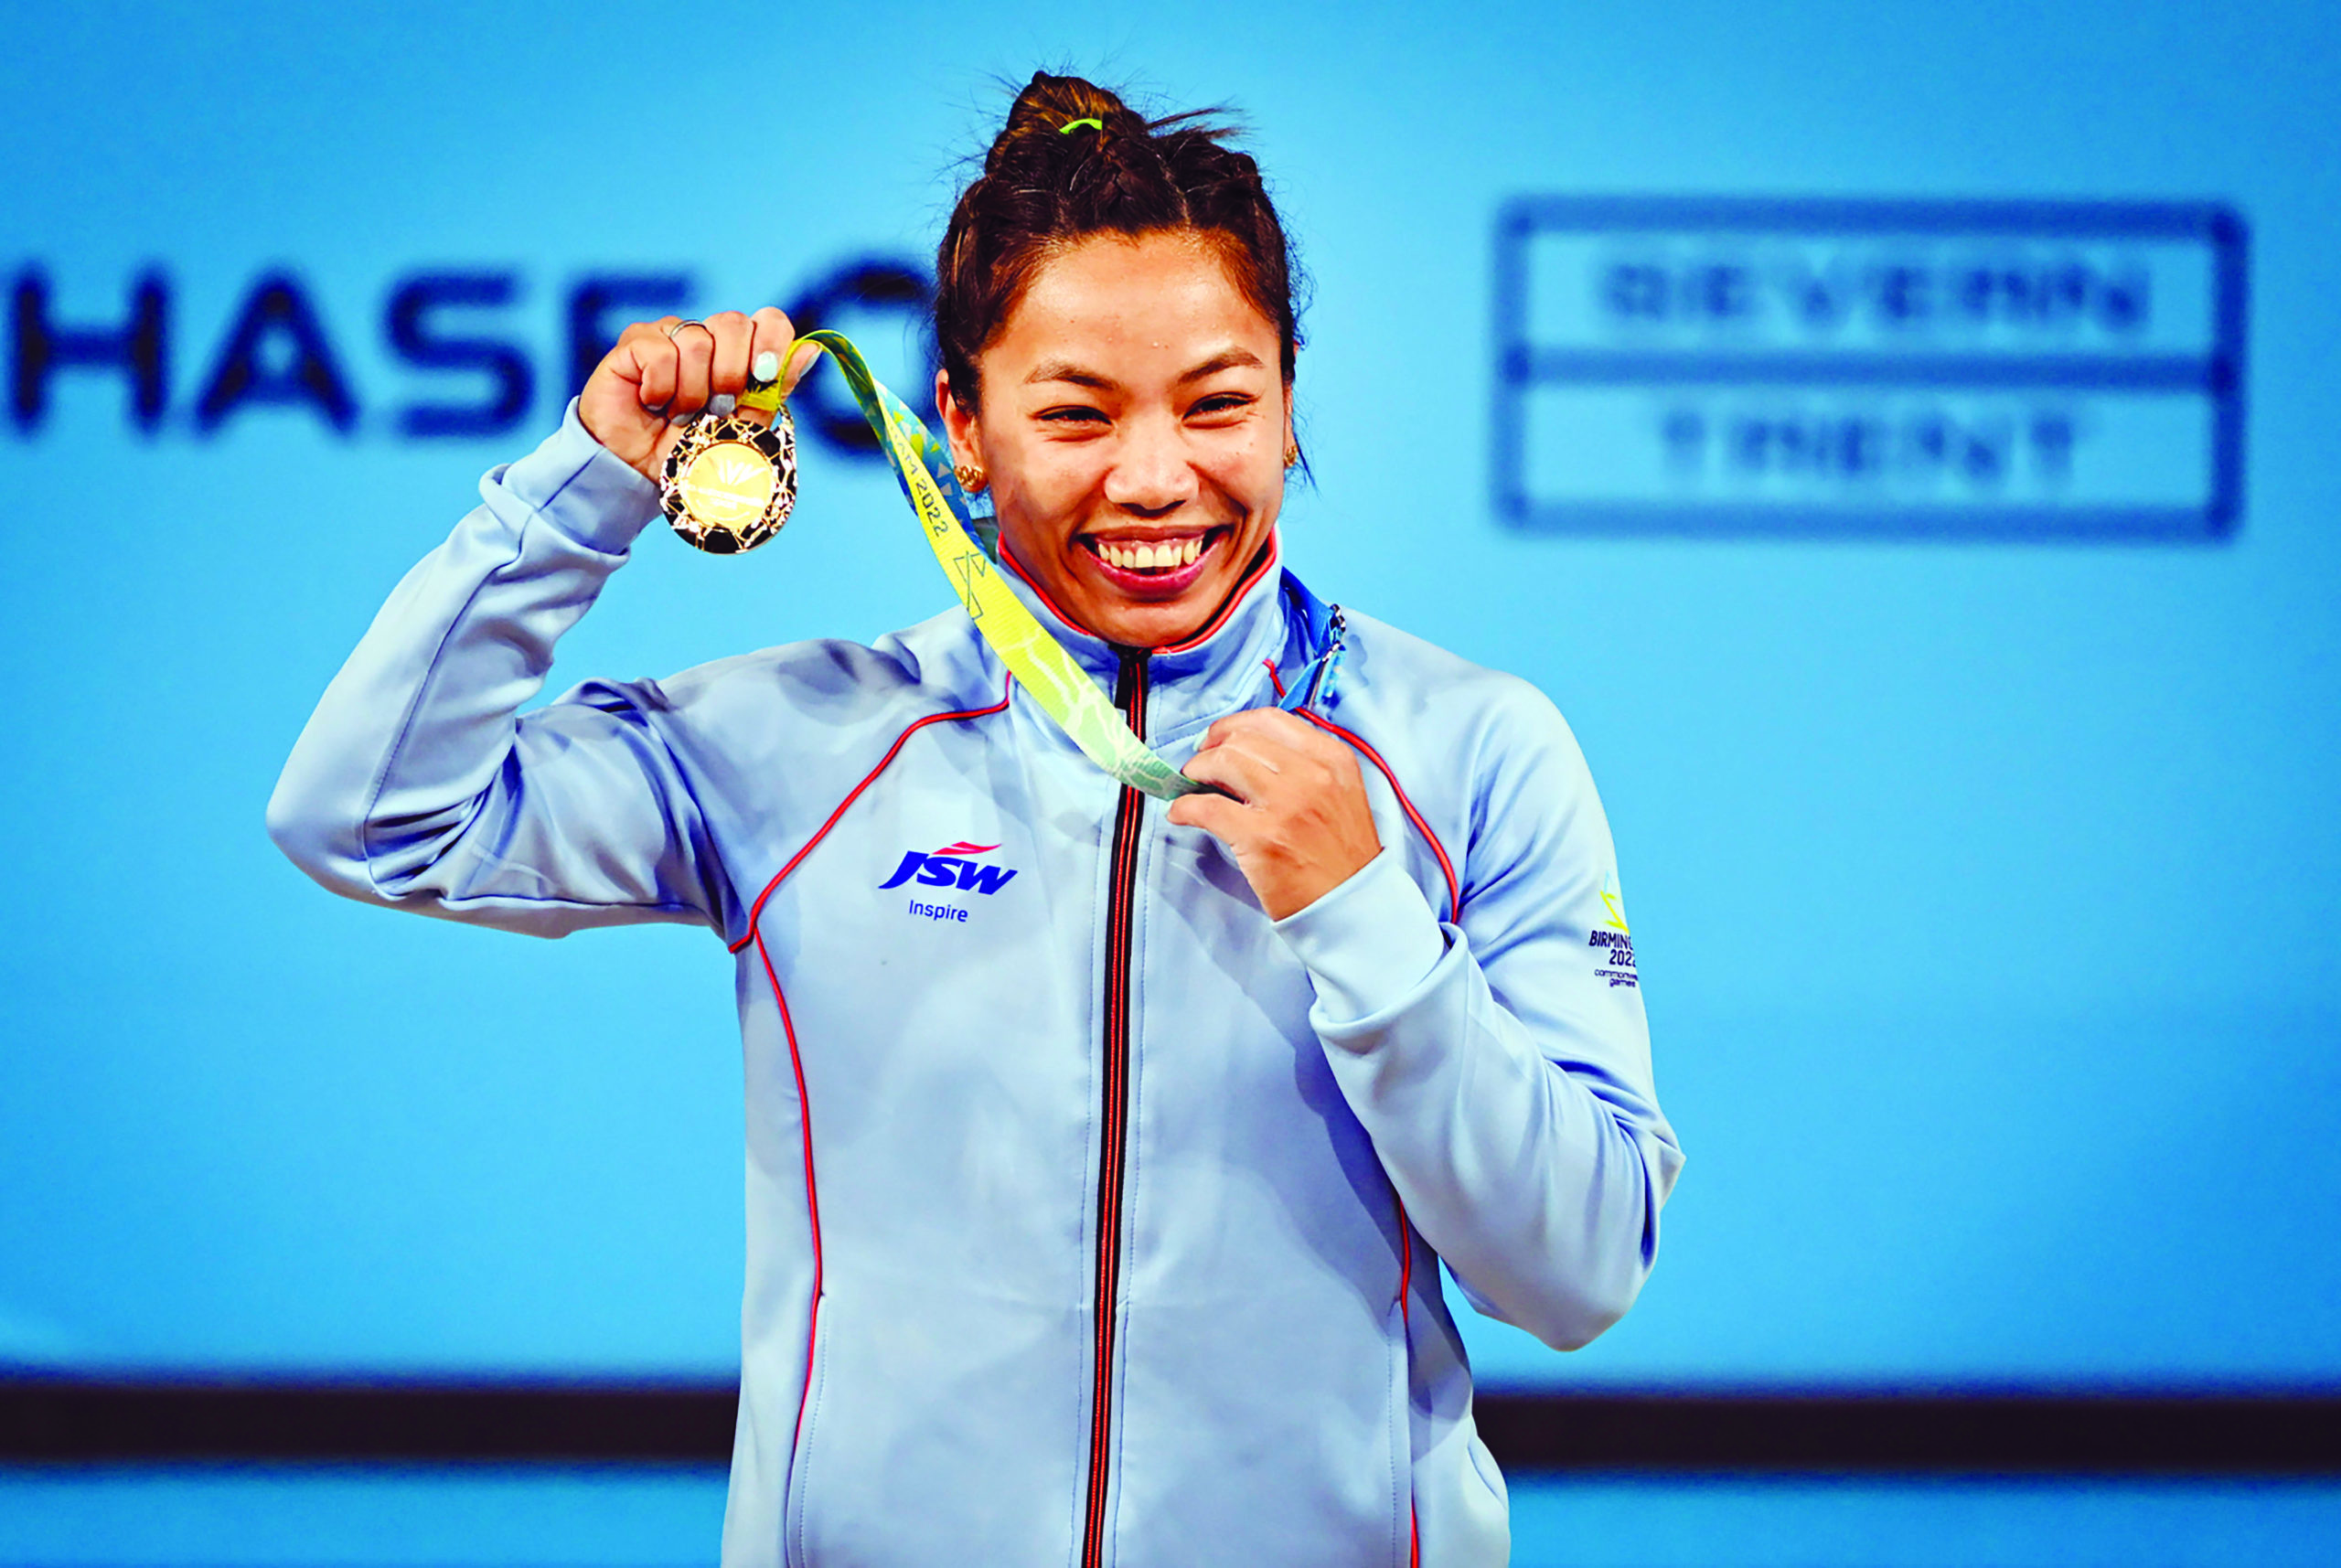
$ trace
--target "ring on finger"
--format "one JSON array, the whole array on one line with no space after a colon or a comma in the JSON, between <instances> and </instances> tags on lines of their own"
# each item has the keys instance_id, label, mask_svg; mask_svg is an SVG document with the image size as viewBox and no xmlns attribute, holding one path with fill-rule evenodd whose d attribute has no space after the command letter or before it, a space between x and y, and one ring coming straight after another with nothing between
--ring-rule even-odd
<instances>
[{"instance_id":1,"label":"ring on finger","mask_svg":"<svg viewBox=\"0 0 2341 1568\"><path fill-rule=\"evenodd\" d=\"M665 335L671 340L684 328L696 326L709 332L711 340L714 336L711 329L704 321L695 318L677 322L664 329Z\"/></svg>"}]
</instances>

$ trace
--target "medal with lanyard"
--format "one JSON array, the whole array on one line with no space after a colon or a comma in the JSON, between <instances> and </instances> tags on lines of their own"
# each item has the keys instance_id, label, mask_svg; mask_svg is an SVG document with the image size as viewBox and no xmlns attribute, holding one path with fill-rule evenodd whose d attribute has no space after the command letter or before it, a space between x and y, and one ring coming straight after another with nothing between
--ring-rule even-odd
<instances>
[{"instance_id":1,"label":"medal with lanyard","mask_svg":"<svg viewBox=\"0 0 2341 1568\"><path fill-rule=\"evenodd\" d=\"M739 416L705 414L687 424L664 464L660 491L663 509L678 534L696 548L715 554L740 554L771 539L786 522L796 498L797 475L794 422L784 403L775 405L768 426Z\"/></svg>"},{"instance_id":2,"label":"medal with lanyard","mask_svg":"<svg viewBox=\"0 0 2341 1568\"><path fill-rule=\"evenodd\" d=\"M1165 800L1200 792L1225 793L1189 778L1138 739L1114 704L1015 594L995 563L995 533L972 520L946 451L914 412L875 379L856 347L839 333L818 329L798 339L828 353L842 373L913 507L923 534L976 628L1030 695L1090 760L1125 785ZM776 382L753 383L737 405L771 413L769 428L733 414L702 416L688 427L666 463L660 496L669 520L686 541L712 553L737 554L775 536L794 507L797 484L793 425ZM1310 691L1325 686L1340 649L1337 610L1331 645L1318 658Z\"/></svg>"}]
</instances>

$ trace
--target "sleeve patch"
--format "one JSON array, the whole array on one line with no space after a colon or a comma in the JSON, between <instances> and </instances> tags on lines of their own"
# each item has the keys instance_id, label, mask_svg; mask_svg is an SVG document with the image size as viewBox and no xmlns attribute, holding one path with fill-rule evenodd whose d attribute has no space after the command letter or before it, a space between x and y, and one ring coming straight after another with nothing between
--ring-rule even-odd
<instances>
[{"instance_id":1,"label":"sleeve patch","mask_svg":"<svg viewBox=\"0 0 2341 1568\"><path fill-rule=\"evenodd\" d=\"M1599 896L1604 907L1603 923L1589 933L1588 944L1596 953L1595 977L1605 979L1610 987L1623 987L1638 988L1638 979L1630 932L1623 909L1622 895L1615 872L1606 874Z\"/></svg>"}]
</instances>

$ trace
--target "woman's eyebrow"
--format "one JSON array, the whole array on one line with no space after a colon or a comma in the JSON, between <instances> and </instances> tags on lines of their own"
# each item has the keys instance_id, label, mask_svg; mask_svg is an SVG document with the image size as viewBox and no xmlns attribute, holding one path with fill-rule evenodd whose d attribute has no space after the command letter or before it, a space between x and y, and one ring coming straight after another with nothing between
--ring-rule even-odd
<instances>
[{"instance_id":1,"label":"woman's eyebrow","mask_svg":"<svg viewBox=\"0 0 2341 1568\"><path fill-rule=\"evenodd\" d=\"M1230 368L1258 368L1263 367L1263 361L1249 350L1239 347L1231 347L1217 354L1185 372L1178 379L1178 384L1183 385Z\"/></svg>"},{"instance_id":2,"label":"woman's eyebrow","mask_svg":"<svg viewBox=\"0 0 2341 1568\"><path fill-rule=\"evenodd\" d=\"M1115 389L1119 384L1111 379L1070 360L1052 358L1043 360L1035 365L1025 379L1028 385L1062 381L1102 390Z\"/></svg>"},{"instance_id":3,"label":"woman's eyebrow","mask_svg":"<svg viewBox=\"0 0 2341 1568\"><path fill-rule=\"evenodd\" d=\"M1070 359L1050 357L1036 364L1025 378L1027 386L1062 381L1099 390L1117 390L1120 384L1113 379ZM1264 362L1249 350L1236 346L1221 351L1180 375L1176 384L1184 385L1233 368L1262 368Z\"/></svg>"}]
</instances>

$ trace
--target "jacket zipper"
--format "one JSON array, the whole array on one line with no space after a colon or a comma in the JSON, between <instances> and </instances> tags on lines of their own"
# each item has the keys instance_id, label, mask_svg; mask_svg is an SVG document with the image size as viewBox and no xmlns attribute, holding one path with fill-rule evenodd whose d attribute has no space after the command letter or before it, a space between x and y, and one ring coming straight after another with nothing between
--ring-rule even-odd
<instances>
[{"instance_id":1,"label":"jacket zipper","mask_svg":"<svg viewBox=\"0 0 2341 1568\"><path fill-rule=\"evenodd\" d=\"M1117 802L1111 854L1106 938L1101 1138L1095 1276L1096 1324L1093 1410L1082 1568L1100 1568L1112 1451L1112 1399L1116 1343L1130 1034L1128 1012L1133 912L1138 852L1146 797L1125 785ZM1114 699L1134 733L1144 739L1149 655L1145 650L1122 650Z\"/></svg>"}]
</instances>

